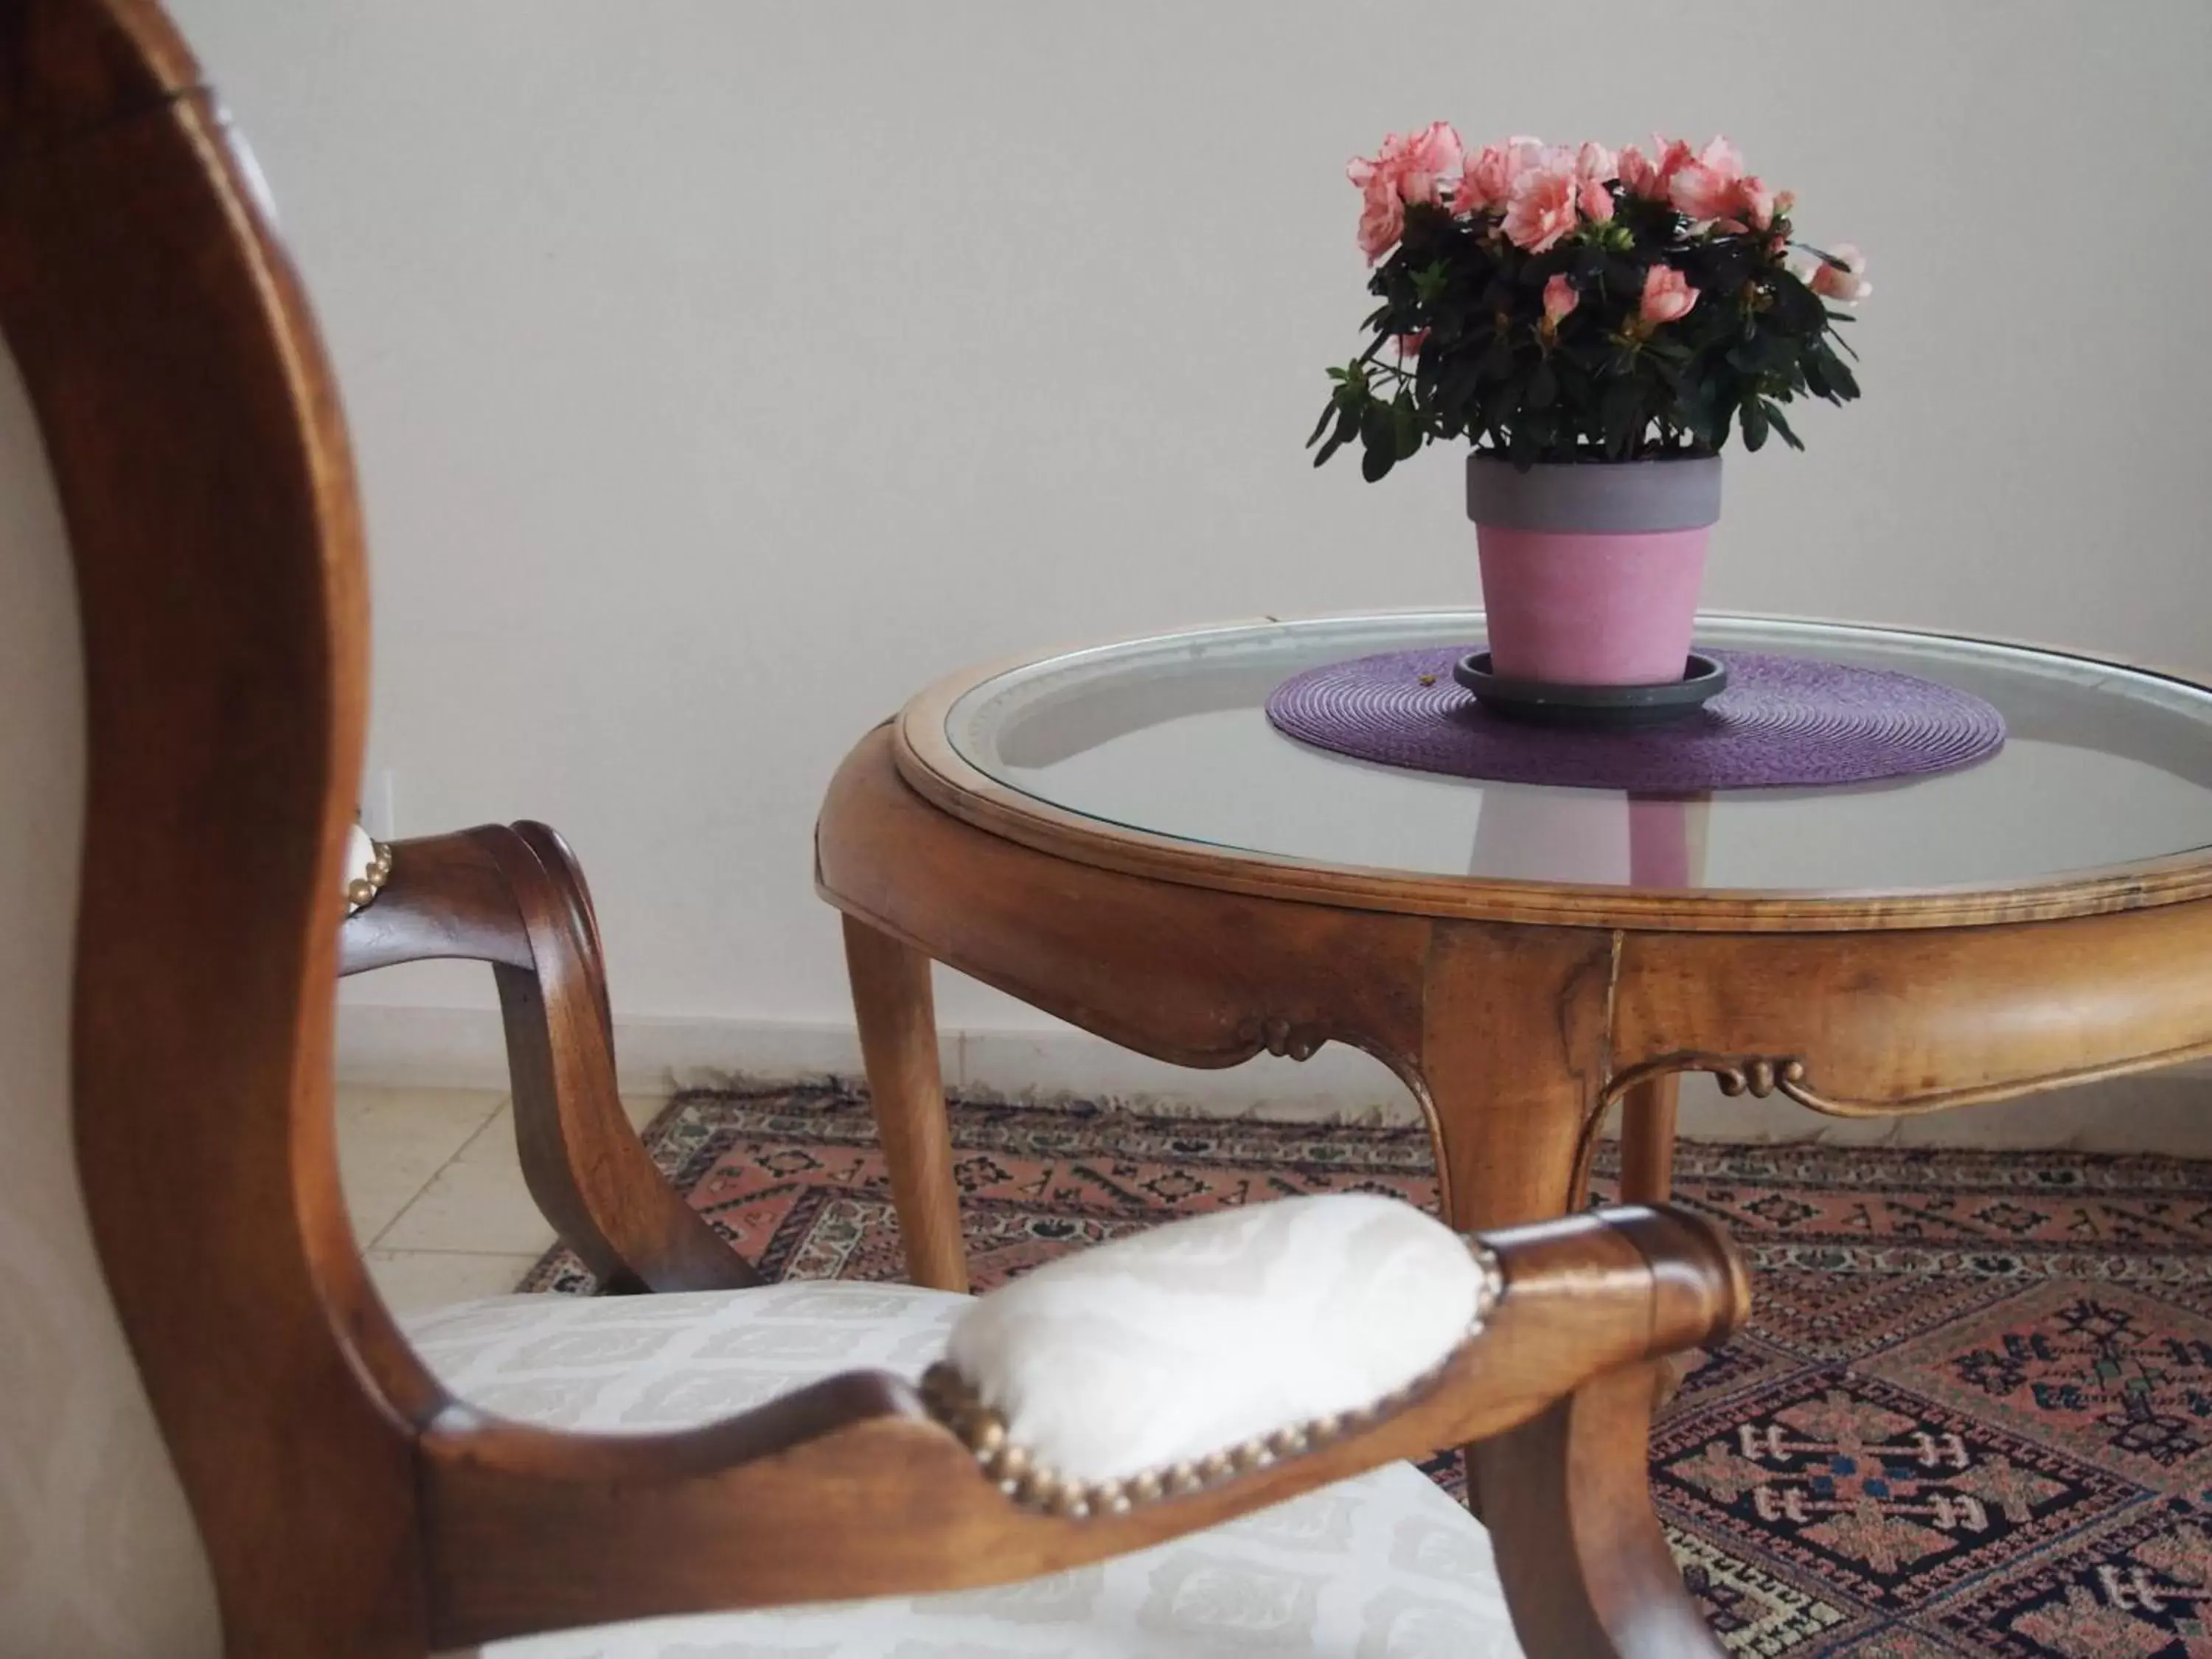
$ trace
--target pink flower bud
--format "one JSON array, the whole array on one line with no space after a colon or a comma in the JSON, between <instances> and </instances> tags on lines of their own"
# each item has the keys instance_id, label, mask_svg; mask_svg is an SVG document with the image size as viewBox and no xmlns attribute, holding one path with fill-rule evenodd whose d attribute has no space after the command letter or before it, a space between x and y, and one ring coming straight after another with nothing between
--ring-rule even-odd
<instances>
[{"instance_id":1,"label":"pink flower bud","mask_svg":"<svg viewBox=\"0 0 2212 1659\"><path fill-rule=\"evenodd\" d=\"M1692 309L1699 291L1690 286L1682 272L1662 262L1648 268L1638 307L1638 320L1647 330L1680 319Z\"/></svg>"},{"instance_id":2,"label":"pink flower bud","mask_svg":"<svg viewBox=\"0 0 2212 1659\"><path fill-rule=\"evenodd\" d=\"M1834 259L1842 263L1839 266L1823 258L1816 264L1807 281L1814 292L1841 305L1854 305L1871 294L1871 283L1863 276L1867 263L1864 256L1855 245L1839 244L1830 251Z\"/></svg>"},{"instance_id":3,"label":"pink flower bud","mask_svg":"<svg viewBox=\"0 0 2212 1659\"><path fill-rule=\"evenodd\" d=\"M1550 276L1543 290L1543 326L1547 334L1555 331L1559 323L1576 310L1579 304L1579 293L1565 273L1560 272Z\"/></svg>"}]
</instances>

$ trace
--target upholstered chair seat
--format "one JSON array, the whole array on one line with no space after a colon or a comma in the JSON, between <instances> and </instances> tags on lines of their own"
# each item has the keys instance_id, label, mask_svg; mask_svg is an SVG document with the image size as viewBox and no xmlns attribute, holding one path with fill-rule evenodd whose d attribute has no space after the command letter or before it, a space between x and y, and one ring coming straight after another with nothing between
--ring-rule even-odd
<instances>
[{"instance_id":1,"label":"upholstered chair seat","mask_svg":"<svg viewBox=\"0 0 2212 1659\"><path fill-rule=\"evenodd\" d=\"M1076 1487L1127 1506L1151 1468L1200 1480L1210 1455L1279 1446L1403 1394L1476 1332L1496 1291L1485 1258L1436 1221L1390 1200L1346 1195L1273 1203L1170 1226L1066 1259L981 1300L895 1284L791 1283L742 1291L600 1298L509 1297L472 1302L411 1320L409 1335L452 1393L490 1413L563 1430L647 1433L679 1430L755 1407L832 1373L872 1368L977 1397L979 1461L1020 1443L1027 1459L1119 1481ZM1402 1462L1154 1548L1006 1587L636 1623L495 1644L486 1659L919 1659L1050 1655L1069 1659L1227 1654L1503 1659L1520 1653L1483 1528L1415 1468Z\"/></svg>"}]
</instances>

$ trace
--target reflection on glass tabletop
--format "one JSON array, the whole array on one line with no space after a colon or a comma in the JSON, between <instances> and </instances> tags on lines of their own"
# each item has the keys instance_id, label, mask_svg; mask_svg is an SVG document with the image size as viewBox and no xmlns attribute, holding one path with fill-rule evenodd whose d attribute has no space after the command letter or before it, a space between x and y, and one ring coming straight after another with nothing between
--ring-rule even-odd
<instances>
[{"instance_id":1,"label":"reflection on glass tabletop","mask_svg":"<svg viewBox=\"0 0 2212 1659\"><path fill-rule=\"evenodd\" d=\"M1913 673L1983 696L2005 716L2008 739L1996 756L1956 772L1836 788L1729 790L1686 799L1634 799L1616 792L1495 783L1408 771L1349 759L1295 743L1268 725L1263 706L1276 684L1304 669L1372 653L1483 641L1479 612L1426 612L1202 629L1048 658L988 678L959 696L946 714L946 738L962 760L1006 787L1103 823L1212 847L1412 874L1707 890L1895 890L2028 881L2212 849L2212 691L2159 675L2038 649L1847 624L1701 617L1698 647L1774 652Z\"/></svg>"}]
</instances>

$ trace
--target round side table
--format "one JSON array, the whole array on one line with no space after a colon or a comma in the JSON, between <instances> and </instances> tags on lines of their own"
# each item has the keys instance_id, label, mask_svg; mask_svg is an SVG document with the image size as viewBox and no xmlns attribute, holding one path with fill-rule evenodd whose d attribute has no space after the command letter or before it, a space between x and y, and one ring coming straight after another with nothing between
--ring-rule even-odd
<instances>
[{"instance_id":1,"label":"round side table","mask_svg":"<svg viewBox=\"0 0 2212 1659\"><path fill-rule=\"evenodd\" d=\"M1479 614L1430 612L1210 628L960 674L924 693L854 750L830 787L817 829L817 887L842 912L864 1054L915 1282L963 1289L966 1279L929 988L934 958L1132 1049L1191 1066L1227 1066L1264 1051L1302 1059L1330 1040L1366 1049L1404 1080L1431 1127L1448 1219L1462 1229L1512 1224L1578 1207L1600 1122L1623 1105L1624 1197L1656 1200L1668 1191L1676 1080L1689 1071L1840 1116L1924 1113L2212 1053L2212 690L2045 650L1860 626L1705 618L1701 646L1794 653L1917 673L1984 696L2005 714L2009 738L1996 757L1952 774L1834 789L1737 791L1686 799L1468 781L1369 765L1303 747L1269 726L1262 706L1274 684L1306 667L1375 652L1480 641Z\"/></svg>"}]
</instances>

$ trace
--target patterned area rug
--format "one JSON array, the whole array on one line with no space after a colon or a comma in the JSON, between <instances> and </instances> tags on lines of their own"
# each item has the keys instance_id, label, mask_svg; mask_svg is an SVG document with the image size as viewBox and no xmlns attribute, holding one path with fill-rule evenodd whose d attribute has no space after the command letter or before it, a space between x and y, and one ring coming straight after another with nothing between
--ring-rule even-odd
<instances>
[{"instance_id":1,"label":"patterned area rug","mask_svg":"<svg viewBox=\"0 0 2212 1659\"><path fill-rule=\"evenodd\" d=\"M1731 1650L1749 1655L1908 1659L1936 1656L2212 1657L2212 1165L2164 1158L1708 1145L1682 1149L1678 1196L1728 1224L1754 1262L1756 1303L1749 1329L1699 1365L1655 1436L1654 1488L1686 1576ZM968 1249L979 1288L1058 1255L1171 1218L1281 1194L1369 1189L1434 1202L1426 1135L1418 1129L1323 1127L1139 1115L1114 1109L968 1105L955 1110ZM898 1228L865 1103L827 1088L752 1095L679 1095L647 1133L659 1164L738 1249L773 1278L902 1279ZM588 1293L589 1276L556 1250L523 1288ZM1457 1491L1456 1454L1434 1460L1430 1473Z\"/></svg>"}]
</instances>

